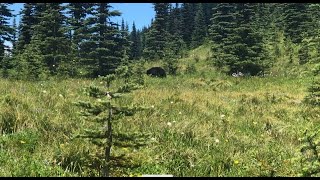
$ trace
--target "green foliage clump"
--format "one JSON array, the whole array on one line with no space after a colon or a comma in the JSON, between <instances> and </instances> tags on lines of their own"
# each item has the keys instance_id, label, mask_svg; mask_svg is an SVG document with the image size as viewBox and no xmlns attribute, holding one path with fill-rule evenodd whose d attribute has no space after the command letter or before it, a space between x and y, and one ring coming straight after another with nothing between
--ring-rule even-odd
<instances>
[{"instance_id":1,"label":"green foliage clump","mask_svg":"<svg viewBox=\"0 0 320 180\"><path fill-rule=\"evenodd\" d=\"M302 154L300 159L302 171L300 175L301 176L306 177L315 176L319 175L320 171L320 156L319 158L320 143L319 130L312 132L305 131L304 136L301 140L303 144L300 150Z\"/></svg>"},{"instance_id":2,"label":"green foliage clump","mask_svg":"<svg viewBox=\"0 0 320 180\"><path fill-rule=\"evenodd\" d=\"M314 76L314 77L313 81L311 85L308 89L309 94L305 97L305 101L311 105L320 106L320 64L317 64L313 70Z\"/></svg>"}]
</instances>

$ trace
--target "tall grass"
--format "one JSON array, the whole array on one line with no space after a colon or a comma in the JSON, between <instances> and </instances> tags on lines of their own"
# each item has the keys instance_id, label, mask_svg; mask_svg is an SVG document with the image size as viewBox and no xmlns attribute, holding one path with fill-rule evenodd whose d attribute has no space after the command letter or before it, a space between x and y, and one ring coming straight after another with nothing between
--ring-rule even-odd
<instances>
[{"instance_id":1,"label":"tall grass","mask_svg":"<svg viewBox=\"0 0 320 180\"><path fill-rule=\"evenodd\" d=\"M313 130L320 119L320 109L302 103L311 80L308 76L302 76L298 78L294 75L259 77L236 78L223 75L204 61L208 56L205 49L198 48L195 54L200 54L198 63L190 56L179 61L180 69L180 75L163 78L153 78L145 76L145 87L134 92L132 96L121 99L119 103L150 107L149 110L136 114L130 118L121 122L119 126L120 131L143 132L150 135L148 146L143 148L124 149L120 152L112 153L125 153L141 164L140 168L114 169L112 176L135 176L143 174L172 174L176 176L298 176L302 166L296 158L302 155L299 150L301 144L299 140L306 129ZM72 138L78 133L90 125L79 116L79 110L73 103L80 100L88 100L83 88L91 84L99 84L99 80L69 79L60 81L56 80L39 82L10 81L2 79L0 83L0 176L96 176L94 154L96 150L85 141ZM196 71L190 74L183 74L184 66L191 62L195 63Z\"/></svg>"}]
</instances>

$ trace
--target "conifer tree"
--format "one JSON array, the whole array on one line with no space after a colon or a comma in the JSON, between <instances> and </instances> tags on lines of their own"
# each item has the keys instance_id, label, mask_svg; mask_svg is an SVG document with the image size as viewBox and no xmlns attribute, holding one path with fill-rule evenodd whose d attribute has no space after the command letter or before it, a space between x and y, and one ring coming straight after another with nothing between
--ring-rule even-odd
<instances>
[{"instance_id":1,"label":"conifer tree","mask_svg":"<svg viewBox=\"0 0 320 180\"><path fill-rule=\"evenodd\" d=\"M35 44L40 45L41 54L44 56L44 60L47 67L51 75L57 75L58 71L60 65L64 65L68 64L68 59L67 55L69 54L70 50L70 44L67 38L67 33L65 25L66 16L63 13L64 7L59 3L37 3L35 6L36 11L35 14L35 18L37 23L33 27L33 34L31 43ZM60 68L66 68L65 66Z\"/></svg>"},{"instance_id":2,"label":"conifer tree","mask_svg":"<svg viewBox=\"0 0 320 180\"><path fill-rule=\"evenodd\" d=\"M109 3L94 3L89 13L92 17L88 17L85 23L86 27L87 27L85 41L81 45L82 53L85 60L85 64L90 75L96 78L98 75L103 76L112 73L120 64L123 57L121 44L121 34L116 23L110 21L110 18L116 16L120 16L121 13L117 10L111 11L111 7Z\"/></svg>"},{"instance_id":3,"label":"conifer tree","mask_svg":"<svg viewBox=\"0 0 320 180\"><path fill-rule=\"evenodd\" d=\"M243 73L247 73L252 75L256 75L260 72L267 68L266 55L267 57L266 51L264 45L263 38L262 34L258 30L258 28L254 28L254 24L256 16L255 17L257 7L257 3L240 3L236 5L238 14L237 19L237 28L234 29L234 41L236 42L234 45L234 49L233 53L237 56L237 61L232 62L228 62L229 65L232 72L240 71Z\"/></svg>"},{"instance_id":4,"label":"conifer tree","mask_svg":"<svg viewBox=\"0 0 320 180\"><path fill-rule=\"evenodd\" d=\"M128 116L132 116L138 111L142 110L145 108L137 107L121 106L116 103L116 99L123 97L124 93L129 93L138 87L138 86L129 82L127 78L128 68L124 66L117 69L115 74L110 74L100 78L105 87L91 86L88 89L88 95L97 100L94 102L86 102L82 101L77 103L78 106L83 107L82 115L89 121L97 123L98 124L87 129L84 135L79 135L76 137L89 138L92 143L98 146L101 150L97 156L101 161L101 176L106 177L112 176L111 167L113 170L118 163L123 166L125 165L120 163L124 161L129 157L123 156L116 158L115 160L113 151L115 151L117 147L137 147L144 145L145 140L141 140L142 134L135 134L127 132L119 132L117 125L118 121ZM111 88L111 84L116 79L120 79L124 80L124 85L117 88L119 89ZM127 166L131 164L132 166L132 162L127 161Z\"/></svg>"},{"instance_id":5,"label":"conifer tree","mask_svg":"<svg viewBox=\"0 0 320 180\"><path fill-rule=\"evenodd\" d=\"M130 39L132 43L131 46L130 50L131 49L130 59L137 59L139 57L139 53L138 40L139 42L138 37L139 39L135 24L133 21L132 30L130 34Z\"/></svg>"},{"instance_id":6,"label":"conifer tree","mask_svg":"<svg viewBox=\"0 0 320 180\"><path fill-rule=\"evenodd\" d=\"M308 93L310 93L305 97L305 101L310 104L316 106L320 106L320 64L317 64L313 70L312 69L314 77L312 83L308 89Z\"/></svg>"},{"instance_id":7,"label":"conifer tree","mask_svg":"<svg viewBox=\"0 0 320 180\"><path fill-rule=\"evenodd\" d=\"M14 30L9 24L9 20L12 16L11 10L8 7L8 6L13 3L0 3L0 62L5 55L5 51L10 51L10 48L6 45L4 44L6 40L7 41L11 41L13 32Z\"/></svg>"},{"instance_id":8,"label":"conifer tree","mask_svg":"<svg viewBox=\"0 0 320 180\"><path fill-rule=\"evenodd\" d=\"M311 20L307 10L308 5L305 3L286 3L284 7L285 19L285 32L286 38L290 38L291 39L293 43L300 43L302 40L302 33L304 32L309 34Z\"/></svg>"},{"instance_id":9,"label":"conifer tree","mask_svg":"<svg viewBox=\"0 0 320 180\"><path fill-rule=\"evenodd\" d=\"M187 46L188 47L189 47L192 39L191 40L191 36L194 26L194 18L195 12L194 10L195 4L191 3L183 3L181 8L182 18L182 33L183 39Z\"/></svg>"},{"instance_id":10,"label":"conifer tree","mask_svg":"<svg viewBox=\"0 0 320 180\"><path fill-rule=\"evenodd\" d=\"M144 51L144 56L148 58L155 59L159 58L161 59L165 57L165 50L168 34L167 29L166 31L167 23L166 21L168 17L168 10L169 4L167 3L154 3L154 8L156 13L156 17L154 21L151 26L151 28L147 34L146 35L146 43Z\"/></svg>"},{"instance_id":11,"label":"conifer tree","mask_svg":"<svg viewBox=\"0 0 320 180\"><path fill-rule=\"evenodd\" d=\"M202 3L198 3L196 7L197 7L196 16L195 14L194 21L194 28L192 34L192 36L191 47L195 48L196 47L202 44L203 44L206 35L207 29L203 10L203 6Z\"/></svg>"},{"instance_id":12,"label":"conifer tree","mask_svg":"<svg viewBox=\"0 0 320 180\"><path fill-rule=\"evenodd\" d=\"M35 23L34 10L33 6L34 7L33 3L24 3L24 5L22 11L20 12L21 18L19 25L19 36L18 38L16 50L18 51L22 51L23 50L25 45L29 44L31 42L32 34L32 27Z\"/></svg>"},{"instance_id":13,"label":"conifer tree","mask_svg":"<svg viewBox=\"0 0 320 180\"><path fill-rule=\"evenodd\" d=\"M69 68L69 75L73 77L73 76L77 76L84 68L83 67L82 68L84 59L81 55L82 50L84 49L81 49L81 45L86 38L86 31L87 27L85 23L87 16L87 14L90 14L90 8L92 5L92 3L69 3L67 6L68 11L67 12L70 16L67 21L68 24L69 38L71 45L71 52L69 56L71 61L69 63L72 68Z\"/></svg>"},{"instance_id":14,"label":"conifer tree","mask_svg":"<svg viewBox=\"0 0 320 180\"><path fill-rule=\"evenodd\" d=\"M221 67L226 66L228 62L237 61L237 57L233 54L232 53L233 45L235 42L232 36L233 35L233 31L236 27L235 6L235 4L229 3L220 3L215 7L213 9L213 14L211 20L210 32L210 36L212 41L213 61L216 66Z\"/></svg>"}]
</instances>

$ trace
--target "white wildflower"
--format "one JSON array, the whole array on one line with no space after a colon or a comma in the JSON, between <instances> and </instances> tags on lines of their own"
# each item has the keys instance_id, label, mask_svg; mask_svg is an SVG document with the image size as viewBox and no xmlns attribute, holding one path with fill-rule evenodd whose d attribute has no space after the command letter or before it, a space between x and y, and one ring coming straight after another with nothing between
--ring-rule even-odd
<instances>
[{"instance_id":1,"label":"white wildflower","mask_svg":"<svg viewBox=\"0 0 320 180\"><path fill-rule=\"evenodd\" d=\"M47 93L47 91L45 90L41 91L44 93Z\"/></svg>"},{"instance_id":2,"label":"white wildflower","mask_svg":"<svg viewBox=\"0 0 320 180\"><path fill-rule=\"evenodd\" d=\"M108 93L110 92L107 92L107 96L110 100L112 98L110 94Z\"/></svg>"},{"instance_id":3,"label":"white wildflower","mask_svg":"<svg viewBox=\"0 0 320 180\"><path fill-rule=\"evenodd\" d=\"M221 115L220 116L221 120L222 119L226 116L223 114Z\"/></svg>"},{"instance_id":4,"label":"white wildflower","mask_svg":"<svg viewBox=\"0 0 320 180\"><path fill-rule=\"evenodd\" d=\"M59 97L63 98L63 95L61 94L59 94Z\"/></svg>"},{"instance_id":5,"label":"white wildflower","mask_svg":"<svg viewBox=\"0 0 320 180\"><path fill-rule=\"evenodd\" d=\"M170 103L173 104L175 102L171 101Z\"/></svg>"},{"instance_id":6,"label":"white wildflower","mask_svg":"<svg viewBox=\"0 0 320 180\"><path fill-rule=\"evenodd\" d=\"M219 139L215 139L215 142L218 143L220 142Z\"/></svg>"},{"instance_id":7,"label":"white wildflower","mask_svg":"<svg viewBox=\"0 0 320 180\"><path fill-rule=\"evenodd\" d=\"M173 125L171 124L173 123L169 122L167 124L169 127Z\"/></svg>"},{"instance_id":8,"label":"white wildflower","mask_svg":"<svg viewBox=\"0 0 320 180\"><path fill-rule=\"evenodd\" d=\"M151 108L154 108L154 105L152 105Z\"/></svg>"},{"instance_id":9,"label":"white wildflower","mask_svg":"<svg viewBox=\"0 0 320 180\"><path fill-rule=\"evenodd\" d=\"M152 137L154 138L151 138L152 141L156 141L156 138Z\"/></svg>"},{"instance_id":10,"label":"white wildflower","mask_svg":"<svg viewBox=\"0 0 320 180\"><path fill-rule=\"evenodd\" d=\"M176 123L176 121L173 121L173 123Z\"/></svg>"},{"instance_id":11,"label":"white wildflower","mask_svg":"<svg viewBox=\"0 0 320 180\"><path fill-rule=\"evenodd\" d=\"M183 113L180 111L179 114L180 115Z\"/></svg>"}]
</instances>

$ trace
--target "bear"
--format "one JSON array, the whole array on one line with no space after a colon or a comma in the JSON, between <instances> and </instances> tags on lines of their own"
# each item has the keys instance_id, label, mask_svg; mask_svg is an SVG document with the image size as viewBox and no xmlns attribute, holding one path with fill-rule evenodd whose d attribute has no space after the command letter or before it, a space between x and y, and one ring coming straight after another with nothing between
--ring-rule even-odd
<instances>
[{"instance_id":1,"label":"bear","mask_svg":"<svg viewBox=\"0 0 320 180\"><path fill-rule=\"evenodd\" d=\"M153 67L149 69L148 69L146 74L150 76L159 77L163 78L166 77L166 73L164 69L160 67Z\"/></svg>"}]
</instances>

